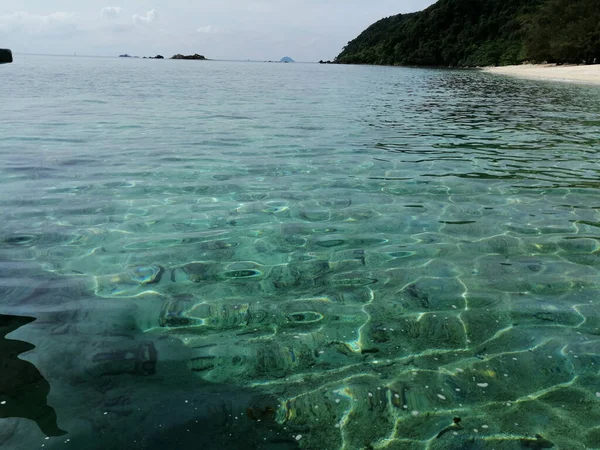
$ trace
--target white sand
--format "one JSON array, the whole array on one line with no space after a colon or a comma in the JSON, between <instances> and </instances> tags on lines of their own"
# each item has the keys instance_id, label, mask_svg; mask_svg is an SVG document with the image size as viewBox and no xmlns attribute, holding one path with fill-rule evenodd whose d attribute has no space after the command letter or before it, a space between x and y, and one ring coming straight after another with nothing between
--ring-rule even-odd
<instances>
[{"instance_id":1,"label":"white sand","mask_svg":"<svg viewBox=\"0 0 600 450\"><path fill-rule=\"evenodd\" d=\"M532 79L538 79L569 82L600 84L600 64L596 65L563 65L559 66L552 64L546 65L521 65L483 68L483 70L490 73L502 74Z\"/></svg>"}]
</instances>

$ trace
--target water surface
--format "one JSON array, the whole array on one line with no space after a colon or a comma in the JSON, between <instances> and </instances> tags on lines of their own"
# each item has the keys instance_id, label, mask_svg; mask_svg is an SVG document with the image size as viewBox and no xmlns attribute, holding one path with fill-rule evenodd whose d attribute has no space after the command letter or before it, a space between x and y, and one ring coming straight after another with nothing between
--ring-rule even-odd
<instances>
[{"instance_id":1,"label":"water surface","mask_svg":"<svg viewBox=\"0 0 600 450\"><path fill-rule=\"evenodd\" d=\"M600 91L597 87L518 80L477 72L368 67L25 56L0 71L0 300L0 361L0 447L10 449L182 449L445 449L600 448L600 166Z\"/></svg>"}]
</instances>

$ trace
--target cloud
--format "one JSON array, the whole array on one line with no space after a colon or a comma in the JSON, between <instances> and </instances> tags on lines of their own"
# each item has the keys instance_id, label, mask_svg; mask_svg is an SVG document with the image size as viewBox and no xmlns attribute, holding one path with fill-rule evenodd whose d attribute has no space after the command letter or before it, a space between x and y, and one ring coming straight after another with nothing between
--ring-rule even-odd
<instances>
[{"instance_id":1,"label":"cloud","mask_svg":"<svg viewBox=\"0 0 600 450\"><path fill-rule=\"evenodd\" d=\"M116 7L108 6L101 9L101 16L102 20L109 21L115 20L119 15L122 10L122 8L120 7Z\"/></svg>"},{"instance_id":2,"label":"cloud","mask_svg":"<svg viewBox=\"0 0 600 450\"><path fill-rule=\"evenodd\" d=\"M31 14L27 12L22 11L0 16L0 31L16 32L21 31L34 34L43 34L66 33L74 31L78 28L75 19L75 15L71 13L61 12L56 12L46 15L41 15Z\"/></svg>"},{"instance_id":3,"label":"cloud","mask_svg":"<svg viewBox=\"0 0 600 450\"><path fill-rule=\"evenodd\" d=\"M146 13L146 14L141 16L137 14L132 15L133 22L137 25L142 25L140 26L148 25L158 20L158 14L155 8L151 10Z\"/></svg>"},{"instance_id":4,"label":"cloud","mask_svg":"<svg viewBox=\"0 0 600 450\"><path fill-rule=\"evenodd\" d=\"M195 30L199 33L213 34L218 32L218 28L212 25L208 25L200 27Z\"/></svg>"}]
</instances>

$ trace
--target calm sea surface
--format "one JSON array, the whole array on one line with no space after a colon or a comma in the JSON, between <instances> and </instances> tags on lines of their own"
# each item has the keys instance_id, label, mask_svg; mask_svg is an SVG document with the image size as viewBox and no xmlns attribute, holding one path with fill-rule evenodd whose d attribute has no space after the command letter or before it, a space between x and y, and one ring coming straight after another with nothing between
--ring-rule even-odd
<instances>
[{"instance_id":1,"label":"calm sea surface","mask_svg":"<svg viewBox=\"0 0 600 450\"><path fill-rule=\"evenodd\" d=\"M0 448L13 450L304 449L580 449L600 448L600 87L517 80L477 72L368 67L25 56L17 55L15 64L0 67Z\"/></svg>"}]
</instances>

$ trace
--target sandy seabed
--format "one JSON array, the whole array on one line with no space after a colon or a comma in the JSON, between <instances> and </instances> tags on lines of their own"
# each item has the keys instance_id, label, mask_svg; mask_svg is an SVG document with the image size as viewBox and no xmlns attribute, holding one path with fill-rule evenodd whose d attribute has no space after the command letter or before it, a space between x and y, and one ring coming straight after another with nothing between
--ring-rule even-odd
<instances>
[{"instance_id":1,"label":"sandy seabed","mask_svg":"<svg viewBox=\"0 0 600 450\"><path fill-rule=\"evenodd\" d=\"M600 84L600 65L564 65L546 64L544 65L520 65L484 68L484 71L491 73L501 74L533 79L540 79L558 81L583 83Z\"/></svg>"}]
</instances>

